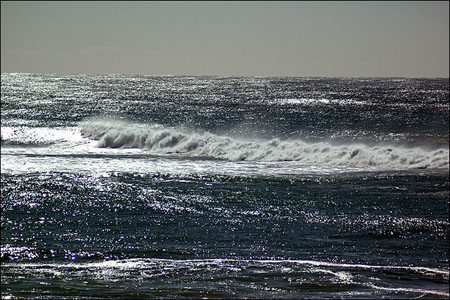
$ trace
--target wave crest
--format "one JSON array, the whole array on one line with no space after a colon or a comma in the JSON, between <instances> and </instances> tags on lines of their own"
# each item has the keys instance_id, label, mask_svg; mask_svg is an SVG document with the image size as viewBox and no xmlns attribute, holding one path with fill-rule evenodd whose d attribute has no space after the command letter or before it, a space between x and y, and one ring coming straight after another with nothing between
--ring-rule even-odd
<instances>
[{"instance_id":1,"label":"wave crest","mask_svg":"<svg viewBox=\"0 0 450 300\"><path fill-rule=\"evenodd\" d=\"M333 166L364 167L401 169L424 168L449 168L449 149L442 149L427 150L419 147L408 148L397 145L382 145L370 146L362 144L354 144L334 145L329 142L322 142L310 143L300 140L287 140L283 141L277 138L270 140L247 140L212 134L206 131L200 132L191 131L179 128L168 128L156 124L150 125L131 124L123 121L86 121L81 124L81 132L83 136L99 141L96 147L105 148L137 148L147 150L152 153L169 155L171 154L206 157L228 160L267 161L298 161L310 164Z\"/></svg>"}]
</instances>

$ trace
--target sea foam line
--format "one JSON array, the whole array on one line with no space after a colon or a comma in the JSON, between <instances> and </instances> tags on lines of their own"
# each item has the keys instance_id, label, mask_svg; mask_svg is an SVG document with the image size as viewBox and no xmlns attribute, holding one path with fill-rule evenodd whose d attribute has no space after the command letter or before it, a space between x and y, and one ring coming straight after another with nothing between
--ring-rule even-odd
<instances>
[{"instance_id":1,"label":"sea foam line","mask_svg":"<svg viewBox=\"0 0 450 300\"><path fill-rule=\"evenodd\" d=\"M152 258L132 258L134 259L111 260L99 262L90 262L84 263L70 262L62 264L58 263L4 263L13 265L15 267L49 267L72 268L102 268L106 267L113 268L131 268L141 266L146 264L163 263L185 264L196 263L214 264L233 263L278 264L293 264L319 266L344 268L357 269L397 269L410 270L416 272L425 272L445 275L449 275L449 270L445 270L434 268L424 267L402 266L376 265L337 263L308 260L288 260L254 259L227 259L222 258L202 259L174 259Z\"/></svg>"},{"instance_id":2,"label":"sea foam line","mask_svg":"<svg viewBox=\"0 0 450 300\"><path fill-rule=\"evenodd\" d=\"M220 267L230 268L231 271L241 270L234 265L244 263L268 265L273 264L294 264L318 266L361 269L400 269L416 271L424 271L437 274L448 274L448 271L432 268L422 267L400 266L375 265L353 264L345 264L306 260L295 260L239 259L225 259L221 258L205 259L170 259L148 258L133 258L135 259L114 260L110 261L81 263L72 262L66 263L5 263L3 268L20 268L27 269L33 272L51 272L56 275L60 276L64 276L65 271L60 269L71 269L80 270L84 275L85 270L94 269L101 271L103 275L122 276L116 271L123 271L127 272L130 270L151 267L159 271L161 267L165 267L174 268L170 265L178 265L192 267L202 265L207 268L216 265ZM374 284L370 282L359 282L364 286L378 290L397 292L413 293L435 295L448 297L450 293L443 291L427 289L408 288L398 287L385 287ZM341 282L351 282L358 285L358 282L353 280L352 274L345 272L335 272L324 269L311 270L317 272L329 273L337 277Z\"/></svg>"},{"instance_id":3,"label":"sea foam line","mask_svg":"<svg viewBox=\"0 0 450 300\"><path fill-rule=\"evenodd\" d=\"M388 291L399 292L410 292L415 293L430 294L442 296L450 296L450 293L432 290L419 289L409 288L399 288L383 287L377 286L373 284L367 284L367 286L375 289Z\"/></svg>"}]
</instances>

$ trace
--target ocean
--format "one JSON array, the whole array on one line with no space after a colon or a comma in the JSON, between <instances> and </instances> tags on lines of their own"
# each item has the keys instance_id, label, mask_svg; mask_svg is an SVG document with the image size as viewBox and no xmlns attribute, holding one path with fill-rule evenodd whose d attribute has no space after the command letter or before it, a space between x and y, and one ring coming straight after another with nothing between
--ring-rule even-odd
<instances>
[{"instance_id":1,"label":"ocean","mask_svg":"<svg viewBox=\"0 0 450 300\"><path fill-rule=\"evenodd\" d=\"M449 79L371 78L317 78L45 74L1 73L1 296L5 299L203 298L398 299L426 298L449 299Z\"/></svg>"}]
</instances>

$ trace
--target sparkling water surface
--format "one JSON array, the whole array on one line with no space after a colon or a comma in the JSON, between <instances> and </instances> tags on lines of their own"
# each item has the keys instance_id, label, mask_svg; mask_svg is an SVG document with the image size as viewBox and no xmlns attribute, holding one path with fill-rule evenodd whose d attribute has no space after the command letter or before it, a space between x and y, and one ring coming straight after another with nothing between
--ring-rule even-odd
<instances>
[{"instance_id":1,"label":"sparkling water surface","mask_svg":"<svg viewBox=\"0 0 450 300\"><path fill-rule=\"evenodd\" d=\"M448 109L449 79L362 78L296 78L87 75L2 74L1 85L2 124L1 133L1 229L1 293L4 298L38 297L43 298L341 298L449 298L448 200L449 194Z\"/></svg>"}]
</instances>

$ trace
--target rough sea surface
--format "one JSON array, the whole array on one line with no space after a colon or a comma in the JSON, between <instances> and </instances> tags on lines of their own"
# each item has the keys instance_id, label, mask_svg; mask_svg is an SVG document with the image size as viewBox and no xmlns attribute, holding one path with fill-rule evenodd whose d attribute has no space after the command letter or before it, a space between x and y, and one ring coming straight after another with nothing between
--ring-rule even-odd
<instances>
[{"instance_id":1,"label":"rough sea surface","mask_svg":"<svg viewBox=\"0 0 450 300\"><path fill-rule=\"evenodd\" d=\"M169 76L2 74L1 78L1 295L5 300L27 297L46 299L121 298L333 298L355 299L386 298L449 298L449 79L361 78L294 78Z\"/></svg>"}]
</instances>

